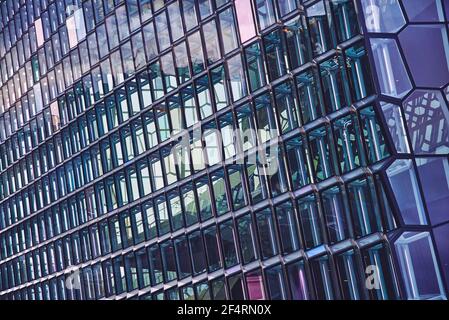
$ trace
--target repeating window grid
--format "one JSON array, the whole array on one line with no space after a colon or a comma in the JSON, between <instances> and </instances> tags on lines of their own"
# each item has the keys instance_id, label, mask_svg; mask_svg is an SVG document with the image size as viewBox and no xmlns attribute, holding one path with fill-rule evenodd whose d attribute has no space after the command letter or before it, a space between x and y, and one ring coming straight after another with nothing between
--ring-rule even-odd
<instances>
[{"instance_id":1,"label":"repeating window grid","mask_svg":"<svg viewBox=\"0 0 449 320\"><path fill-rule=\"evenodd\" d=\"M276 113L276 117L279 117L278 113L277 115ZM234 106L231 106L231 111L233 107ZM247 195L248 198L251 198L249 197L251 196ZM280 121L278 118L277 121ZM278 10L280 9L275 9ZM162 8L161 10L163 10ZM266 292L265 294L267 294Z\"/></svg>"}]
</instances>

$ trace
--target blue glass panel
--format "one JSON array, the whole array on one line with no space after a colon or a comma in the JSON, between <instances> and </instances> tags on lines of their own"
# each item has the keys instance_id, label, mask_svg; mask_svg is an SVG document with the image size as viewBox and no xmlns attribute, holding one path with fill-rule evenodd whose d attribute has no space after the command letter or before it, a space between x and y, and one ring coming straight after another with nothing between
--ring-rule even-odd
<instances>
[{"instance_id":1,"label":"blue glass panel","mask_svg":"<svg viewBox=\"0 0 449 320\"><path fill-rule=\"evenodd\" d=\"M400 268L408 300L415 300L427 299L438 300L447 300L445 295L439 268L437 262L432 240L428 232L417 233L419 232L405 232L395 243Z\"/></svg>"},{"instance_id":2,"label":"blue glass panel","mask_svg":"<svg viewBox=\"0 0 449 320\"><path fill-rule=\"evenodd\" d=\"M417 90L403 103L405 118L413 149L416 154L449 154L449 111L443 98L440 92L436 91L431 91Z\"/></svg>"}]
</instances>

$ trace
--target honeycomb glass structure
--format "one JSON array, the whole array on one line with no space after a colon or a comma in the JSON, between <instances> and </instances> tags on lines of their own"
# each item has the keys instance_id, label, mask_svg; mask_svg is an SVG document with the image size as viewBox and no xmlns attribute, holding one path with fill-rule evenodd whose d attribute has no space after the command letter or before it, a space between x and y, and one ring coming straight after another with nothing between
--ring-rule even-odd
<instances>
[{"instance_id":1,"label":"honeycomb glass structure","mask_svg":"<svg viewBox=\"0 0 449 320\"><path fill-rule=\"evenodd\" d=\"M95 300L99 299L176 300L350 300L447 299L449 284L449 0L0 0L0 300Z\"/></svg>"}]
</instances>

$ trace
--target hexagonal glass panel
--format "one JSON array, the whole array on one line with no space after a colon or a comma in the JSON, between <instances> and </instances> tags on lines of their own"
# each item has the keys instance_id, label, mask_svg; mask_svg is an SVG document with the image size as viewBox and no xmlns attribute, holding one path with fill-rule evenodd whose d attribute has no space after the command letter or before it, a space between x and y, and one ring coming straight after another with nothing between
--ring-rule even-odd
<instances>
[{"instance_id":1,"label":"hexagonal glass panel","mask_svg":"<svg viewBox=\"0 0 449 320\"><path fill-rule=\"evenodd\" d=\"M411 160L397 160L387 169L386 173L398 207L403 220L406 225L427 225L427 220L425 214L424 207L415 170Z\"/></svg>"},{"instance_id":2,"label":"hexagonal glass panel","mask_svg":"<svg viewBox=\"0 0 449 320\"><path fill-rule=\"evenodd\" d=\"M399 41L412 75L417 87L427 87L441 88L449 83L449 45L447 32L445 25L410 25L399 34Z\"/></svg>"},{"instance_id":3,"label":"hexagonal glass panel","mask_svg":"<svg viewBox=\"0 0 449 320\"><path fill-rule=\"evenodd\" d=\"M412 89L412 86L397 46L395 39L388 39L372 38L370 41L373 53L375 63L376 71L378 75L381 93L390 96L402 98L404 96Z\"/></svg>"},{"instance_id":4,"label":"hexagonal glass panel","mask_svg":"<svg viewBox=\"0 0 449 320\"><path fill-rule=\"evenodd\" d=\"M410 22L444 22L444 14L443 7L440 0L404 0L403 3L407 16Z\"/></svg>"},{"instance_id":5,"label":"hexagonal glass panel","mask_svg":"<svg viewBox=\"0 0 449 320\"><path fill-rule=\"evenodd\" d=\"M449 154L449 111L442 95L439 91L433 91L417 90L405 100L403 105L406 122L411 141L415 154Z\"/></svg>"},{"instance_id":6,"label":"hexagonal glass panel","mask_svg":"<svg viewBox=\"0 0 449 320\"><path fill-rule=\"evenodd\" d=\"M395 243L396 252L399 262L400 270L403 280L407 297L410 300L423 300L432 299L430 300L441 299L445 301L446 297L433 245L429 232L404 232L401 236Z\"/></svg>"},{"instance_id":7,"label":"hexagonal glass panel","mask_svg":"<svg viewBox=\"0 0 449 320\"><path fill-rule=\"evenodd\" d=\"M391 0L387 1L383 0L362 0L362 6L365 19L366 28L368 32L383 33L394 33L400 30L401 27L405 25L405 20L398 0Z\"/></svg>"}]
</instances>

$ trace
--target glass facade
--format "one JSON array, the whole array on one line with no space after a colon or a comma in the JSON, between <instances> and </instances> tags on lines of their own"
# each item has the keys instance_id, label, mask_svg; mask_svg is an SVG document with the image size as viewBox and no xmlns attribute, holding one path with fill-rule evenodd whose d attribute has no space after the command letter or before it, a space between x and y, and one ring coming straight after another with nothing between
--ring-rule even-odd
<instances>
[{"instance_id":1,"label":"glass facade","mask_svg":"<svg viewBox=\"0 0 449 320\"><path fill-rule=\"evenodd\" d=\"M449 37L449 0L17 0L1 0L0 9L0 300L91 300L98 299L181 300L264 299L281 300L329 300L446 299L449 292Z\"/></svg>"}]
</instances>

